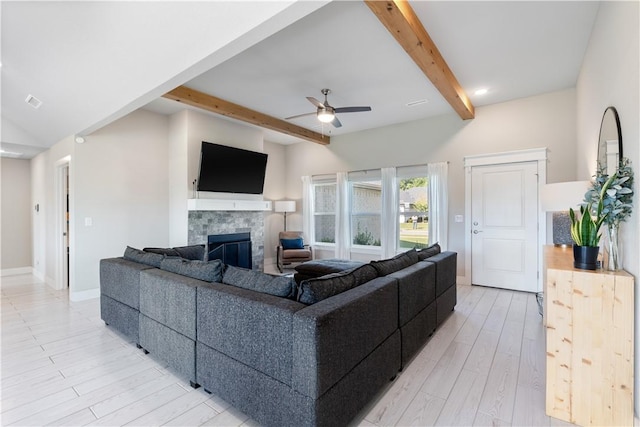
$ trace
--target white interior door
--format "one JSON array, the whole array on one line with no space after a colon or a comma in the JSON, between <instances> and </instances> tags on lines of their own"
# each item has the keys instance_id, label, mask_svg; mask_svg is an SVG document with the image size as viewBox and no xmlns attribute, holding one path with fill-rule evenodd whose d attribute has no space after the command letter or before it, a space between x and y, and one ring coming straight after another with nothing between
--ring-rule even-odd
<instances>
[{"instance_id":1,"label":"white interior door","mask_svg":"<svg viewBox=\"0 0 640 427\"><path fill-rule=\"evenodd\" d=\"M538 241L537 202L538 189L537 162L525 162L473 167L471 173L471 206L472 284L532 292L537 290Z\"/></svg>"}]
</instances>

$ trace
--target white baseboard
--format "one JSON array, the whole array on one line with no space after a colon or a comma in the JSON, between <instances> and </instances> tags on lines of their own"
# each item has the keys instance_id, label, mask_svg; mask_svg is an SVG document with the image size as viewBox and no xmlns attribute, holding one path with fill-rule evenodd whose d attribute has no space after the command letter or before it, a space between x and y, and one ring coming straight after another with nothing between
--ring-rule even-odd
<instances>
[{"instance_id":1,"label":"white baseboard","mask_svg":"<svg viewBox=\"0 0 640 427\"><path fill-rule=\"evenodd\" d=\"M75 302L97 298L100 296L100 288L95 288L97 289L92 289L81 291L74 292L70 292L69 297L70 300Z\"/></svg>"},{"instance_id":2,"label":"white baseboard","mask_svg":"<svg viewBox=\"0 0 640 427\"><path fill-rule=\"evenodd\" d=\"M20 267L22 268L18 268L4 269L0 270L0 277L19 275L28 274L33 274L34 271L32 267Z\"/></svg>"},{"instance_id":3,"label":"white baseboard","mask_svg":"<svg viewBox=\"0 0 640 427\"><path fill-rule=\"evenodd\" d=\"M53 289L58 290L58 289L56 286L56 280L48 276L47 276L43 278L43 279L47 285Z\"/></svg>"},{"instance_id":4,"label":"white baseboard","mask_svg":"<svg viewBox=\"0 0 640 427\"><path fill-rule=\"evenodd\" d=\"M44 273L34 268L32 271L33 276L42 281L45 281L45 277Z\"/></svg>"},{"instance_id":5,"label":"white baseboard","mask_svg":"<svg viewBox=\"0 0 640 427\"><path fill-rule=\"evenodd\" d=\"M456 283L460 285L471 285L470 279L469 281L466 276L457 276L456 279Z\"/></svg>"}]
</instances>

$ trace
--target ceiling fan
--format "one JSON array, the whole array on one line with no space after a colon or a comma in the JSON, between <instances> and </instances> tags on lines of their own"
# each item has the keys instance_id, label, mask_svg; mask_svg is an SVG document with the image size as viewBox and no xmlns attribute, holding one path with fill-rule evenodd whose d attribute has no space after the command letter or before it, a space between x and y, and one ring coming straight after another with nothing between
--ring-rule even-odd
<instances>
[{"instance_id":1,"label":"ceiling fan","mask_svg":"<svg viewBox=\"0 0 640 427\"><path fill-rule=\"evenodd\" d=\"M317 112L306 113L285 118L287 120L316 114L318 119L319 120L324 123L330 123L337 128L343 126L336 116L337 113L362 112L371 111L371 106L361 106L343 107L335 108L328 103L327 96L332 90L324 88L321 91L325 98L323 103L313 97L306 97L313 105L317 107Z\"/></svg>"}]
</instances>

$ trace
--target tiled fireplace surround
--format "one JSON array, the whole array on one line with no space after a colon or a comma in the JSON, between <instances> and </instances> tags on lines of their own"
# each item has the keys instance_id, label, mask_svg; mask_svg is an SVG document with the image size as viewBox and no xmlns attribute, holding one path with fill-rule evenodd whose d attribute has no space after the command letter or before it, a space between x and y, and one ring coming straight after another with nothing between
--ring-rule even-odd
<instances>
[{"instance_id":1,"label":"tiled fireplace surround","mask_svg":"<svg viewBox=\"0 0 640 427\"><path fill-rule=\"evenodd\" d=\"M260 211L199 211L189 211L188 220L188 244L207 244L207 235L247 232L251 232L252 250L252 261L254 270L263 271L264 265L264 212Z\"/></svg>"}]
</instances>

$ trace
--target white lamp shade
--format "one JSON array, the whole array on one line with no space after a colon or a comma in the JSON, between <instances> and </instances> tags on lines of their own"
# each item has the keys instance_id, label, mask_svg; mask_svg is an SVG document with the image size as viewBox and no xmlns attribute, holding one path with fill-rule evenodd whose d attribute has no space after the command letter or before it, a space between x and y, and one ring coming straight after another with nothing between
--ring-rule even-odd
<instances>
[{"instance_id":1,"label":"white lamp shade","mask_svg":"<svg viewBox=\"0 0 640 427\"><path fill-rule=\"evenodd\" d=\"M274 206L275 213L276 212L287 212L287 213L296 211L296 202L294 201L290 201L284 200L286 201L275 201Z\"/></svg>"},{"instance_id":2,"label":"white lamp shade","mask_svg":"<svg viewBox=\"0 0 640 427\"><path fill-rule=\"evenodd\" d=\"M318 120L324 123L328 123L332 121L333 121L334 117L335 117L333 113L326 110L322 110L317 113Z\"/></svg>"},{"instance_id":3,"label":"white lamp shade","mask_svg":"<svg viewBox=\"0 0 640 427\"><path fill-rule=\"evenodd\" d=\"M584 196L590 185L590 181L572 181L570 182L563 182L543 185L540 190L540 202L542 211L549 212L556 212L567 211L571 208L575 208L582 203Z\"/></svg>"}]
</instances>

